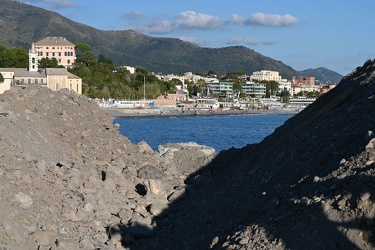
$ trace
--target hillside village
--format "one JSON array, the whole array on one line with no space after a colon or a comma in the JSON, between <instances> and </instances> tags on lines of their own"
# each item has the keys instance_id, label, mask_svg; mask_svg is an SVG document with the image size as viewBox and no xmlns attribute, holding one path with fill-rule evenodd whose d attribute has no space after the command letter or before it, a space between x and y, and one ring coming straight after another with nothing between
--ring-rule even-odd
<instances>
[{"instance_id":1,"label":"hillside village","mask_svg":"<svg viewBox=\"0 0 375 250\"><path fill-rule=\"evenodd\" d=\"M172 81L177 82L173 93L166 93L153 100L117 100L113 98L106 100L97 100L100 106L114 108L147 108L151 107L209 109L277 109L283 107L295 107L306 106L315 101L315 97L327 92L336 86L335 84L325 84L317 82L314 76L294 77L290 80L282 78L277 71L261 70L248 75L240 75L240 89L234 87L235 82L228 79L224 81L216 74L210 74L206 76L198 75L188 72L176 75L172 74L150 73L160 80L167 82ZM69 69L73 67L77 58L76 45L62 37L48 37L31 44L29 51L29 68L0 68L4 81L0 85L0 94L14 86L36 84L56 91L66 88L83 95L82 78L69 72ZM43 58L56 59L60 68L40 68L39 63ZM200 87L201 91L193 95L189 92L187 84L189 82ZM131 74L135 74L137 67L123 66ZM277 87L267 89L266 82L275 82ZM283 93L284 98L280 97Z\"/></svg>"}]
</instances>

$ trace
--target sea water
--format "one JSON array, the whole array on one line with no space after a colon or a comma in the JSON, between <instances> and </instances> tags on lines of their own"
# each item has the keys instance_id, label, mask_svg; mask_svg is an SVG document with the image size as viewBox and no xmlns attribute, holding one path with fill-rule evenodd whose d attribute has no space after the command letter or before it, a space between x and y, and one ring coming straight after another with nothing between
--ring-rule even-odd
<instances>
[{"instance_id":1,"label":"sea water","mask_svg":"<svg viewBox=\"0 0 375 250\"><path fill-rule=\"evenodd\" d=\"M150 145L154 151L158 151L158 146L170 143L193 142L212 147L217 151L225 150L233 147L240 148L250 144L258 143L280 126L288 119L294 115L287 114L248 114L244 115L198 116L155 117L121 118L115 118L114 123L120 124L119 131L130 140L134 144L144 141Z\"/></svg>"}]
</instances>

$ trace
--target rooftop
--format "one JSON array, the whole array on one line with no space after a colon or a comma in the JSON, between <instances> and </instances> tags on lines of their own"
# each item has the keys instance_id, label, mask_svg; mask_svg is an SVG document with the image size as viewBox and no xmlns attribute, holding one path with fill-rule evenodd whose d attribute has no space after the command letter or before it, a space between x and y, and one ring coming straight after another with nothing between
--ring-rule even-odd
<instances>
[{"instance_id":1,"label":"rooftop","mask_svg":"<svg viewBox=\"0 0 375 250\"><path fill-rule=\"evenodd\" d=\"M75 46L75 44L74 44L62 37L47 37L39 41L35 42L35 46L45 46L49 45L50 46L54 45L65 46Z\"/></svg>"}]
</instances>

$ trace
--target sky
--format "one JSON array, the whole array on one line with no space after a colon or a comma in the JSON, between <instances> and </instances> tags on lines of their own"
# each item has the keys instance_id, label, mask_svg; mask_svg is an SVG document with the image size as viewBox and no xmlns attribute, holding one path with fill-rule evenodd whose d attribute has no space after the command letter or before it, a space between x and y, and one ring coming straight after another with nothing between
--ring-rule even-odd
<instances>
[{"instance_id":1,"label":"sky","mask_svg":"<svg viewBox=\"0 0 375 250\"><path fill-rule=\"evenodd\" d=\"M263 55L282 62L298 71L323 67L344 75L348 74L357 67L363 65L365 61L375 57L375 33L374 0L252 0L142 0L26 0L28 4L56 12L74 21L88 25L101 30L126 30L131 29L150 36L157 37L177 38L205 47L215 48L241 45L249 48Z\"/></svg>"}]
</instances>

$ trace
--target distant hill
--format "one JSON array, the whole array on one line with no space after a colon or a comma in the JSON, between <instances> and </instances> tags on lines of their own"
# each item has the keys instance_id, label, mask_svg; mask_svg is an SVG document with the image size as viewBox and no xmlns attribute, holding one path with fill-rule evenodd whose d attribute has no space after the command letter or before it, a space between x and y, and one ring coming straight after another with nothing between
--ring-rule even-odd
<instances>
[{"instance_id":1,"label":"distant hill","mask_svg":"<svg viewBox=\"0 0 375 250\"><path fill-rule=\"evenodd\" d=\"M301 71L297 71L300 76L315 76L317 80L323 83L339 83L343 77L342 75L338 73L331 70L327 69L323 67L320 67L316 69L309 69Z\"/></svg>"},{"instance_id":2,"label":"distant hill","mask_svg":"<svg viewBox=\"0 0 375 250\"><path fill-rule=\"evenodd\" d=\"M151 37L131 30L115 31L104 31L71 20L57 13L40 8L10 0L0 0L0 44L9 47L20 47L29 50L31 43L50 36L64 37L74 43L86 43L92 46L93 52L98 55L103 54L117 65L127 65L143 67L153 72L172 73L180 73L190 71L197 73L206 73L210 70L223 74L240 70L244 70L249 73L265 69L279 71L282 77L289 79L294 75L300 75L297 71L281 62L268 57L243 46L235 46L220 48L203 48L193 44L179 39ZM327 80L335 83L334 79ZM321 78L315 74L316 78Z\"/></svg>"}]
</instances>

